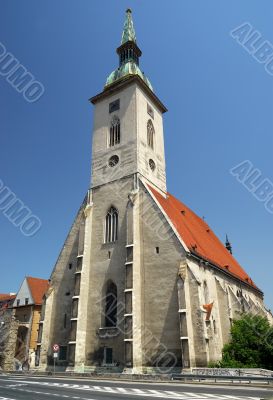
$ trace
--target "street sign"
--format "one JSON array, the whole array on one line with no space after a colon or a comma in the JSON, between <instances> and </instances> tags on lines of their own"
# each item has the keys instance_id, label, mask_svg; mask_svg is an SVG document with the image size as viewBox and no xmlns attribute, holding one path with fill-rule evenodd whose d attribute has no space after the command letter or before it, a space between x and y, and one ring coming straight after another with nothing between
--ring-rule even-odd
<instances>
[{"instance_id":1,"label":"street sign","mask_svg":"<svg viewBox=\"0 0 273 400\"><path fill-rule=\"evenodd\" d=\"M55 352L53 354L54 359L57 358L58 358L58 354L59 353Z\"/></svg>"},{"instance_id":2,"label":"street sign","mask_svg":"<svg viewBox=\"0 0 273 400\"><path fill-rule=\"evenodd\" d=\"M58 344L54 344L53 347L53 351L54 353L58 353L59 351L59 345Z\"/></svg>"}]
</instances>

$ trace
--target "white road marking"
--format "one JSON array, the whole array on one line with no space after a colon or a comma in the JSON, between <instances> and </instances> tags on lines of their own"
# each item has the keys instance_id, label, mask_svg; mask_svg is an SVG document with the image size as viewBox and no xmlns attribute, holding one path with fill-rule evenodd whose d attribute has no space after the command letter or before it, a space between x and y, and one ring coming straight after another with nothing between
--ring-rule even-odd
<instances>
[{"instance_id":1,"label":"white road marking","mask_svg":"<svg viewBox=\"0 0 273 400\"><path fill-rule=\"evenodd\" d=\"M119 392L123 393L127 393L126 394L128 393L127 390L128 389L123 388L116 388Z\"/></svg>"},{"instance_id":2,"label":"white road marking","mask_svg":"<svg viewBox=\"0 0 273 400\"><path fill-rule=\"evenodd\" d=\"M97 391L101 391L102 389L102 387L100 386L92 386L93 389Z\"/></svg>"},{"instance_id":3,"label":"white road marking","mask_svg":"<svg viewBox=\"0 0 273 400\"><path fill-rule=\"evenodd\" d=\"M0 400L16 400L14 399L4 397L0 397Z\"/></svg>"},{"instance_id":4,"label":"white road marking","mask_svg":"<svg viewBox=\"0 0 273 400\"><path fill-rule=\"evenodd\" d=\"M142 391L144 390L139 389L134 389L136 388L132 389L134 392L141 394L146 393Z\"/></svg>"},{"instance_id":5,"label":"white road marking","mask_svg":"<svg viewBox=\"0 0 273 400\"><path fill-rule=\"evenodd\" d=\"M62 388L78 390L85 390L102 392L113 393L123 395L133 395L138 396L170 399L191 400L228 400L226 399L233 400L261 400L257 397L239 396L234 396L213 394L201 393L199 394L187 392L182 392L168 391L145 389L123 388L106 386L102 386L80 385L58 382L51 382L53 383L46 382L15 380L12 381L18 383L15 385L9 385L12 390L17 390L39 394L45 394L49 395L62 397L67 398L72 397L67 395L40 392L31 390L21 389L17 386L22 386L22 384L46 386L50 385L56 388ZM77 399L86 400L81 397L76 396L73 398ZM4 400L1 397L0 400Z\"/></svg>"}]
</instances>

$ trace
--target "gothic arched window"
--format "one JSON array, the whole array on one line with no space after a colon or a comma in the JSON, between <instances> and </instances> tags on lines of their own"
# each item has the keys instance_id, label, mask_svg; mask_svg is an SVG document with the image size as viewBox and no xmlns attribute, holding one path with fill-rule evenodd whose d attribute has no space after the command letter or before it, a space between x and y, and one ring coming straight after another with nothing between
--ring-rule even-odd
<instances>
[{"instance_id":1,"label":"gothic arched window","mask_svg":"<svg viewBox=\"0 0 273 400\"><path fill-rule=\"evenodd\" d=\"M113 207L111 207L108 212L106 216L105 223L105 243L109 243L114 242L117 240L118 236L118 211Z\"/></svg>"},{"instance_id":2,"label":"gothic arched window","mask_svg":"<svg viewBox=\"0 0 273 400\"><path fill-rule=\"evenodd\" d=\"M107 285L106 291L105 304L105 327L115 327L117 324L117 286L111 281L109 281Z\"/></svg>"},{"instance_id":3,"label":"gothic arched window","mask_svg":"<svg viewBox=\"0 0 273 400\"><path fill-rule=\"evenodd\" d=\"M147 123L147 140L148 146L152 149L154 149L154 138L155 132L153 124L150 118Z\"/></svg>"},{"instance_id":4,"label":"gothic arched window","mask_svg":"<svg viewBox=\"0 0 273 400\"><path fill-rule=\"evenodd\" d=\"M109 139L108 141L109 147L115 146L115 145L120 143L120 119L115 115L112 120L111 123L109 135Z\"/></svg>"}]
</instances>

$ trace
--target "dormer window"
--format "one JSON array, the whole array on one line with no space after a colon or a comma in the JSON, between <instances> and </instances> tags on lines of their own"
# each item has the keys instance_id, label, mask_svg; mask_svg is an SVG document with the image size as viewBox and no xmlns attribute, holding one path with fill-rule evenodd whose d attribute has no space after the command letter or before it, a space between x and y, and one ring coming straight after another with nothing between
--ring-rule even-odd
<instances>
[{"instance_id":1,"label":"dormer window","mask_svg":"<svg viewBox=\"0 0 273 400\"><path fill-rule=\"evenodd\" d=\"M152 149L154 149L154 138L155 132L153 124L150 118L147 123L147 142L148 146Z\"/></svg>"},{"instance_id":2,"label":"dormer window","mask_svg":"<svg viewBox=\"0 0 273 400\"><path fill-rule=\"evenodd\" d=\"M110 127L109 135L108 146L111 147L116 145L120 143L120 119L115 115L112 119Z\"/></svg>"}]
</instances>

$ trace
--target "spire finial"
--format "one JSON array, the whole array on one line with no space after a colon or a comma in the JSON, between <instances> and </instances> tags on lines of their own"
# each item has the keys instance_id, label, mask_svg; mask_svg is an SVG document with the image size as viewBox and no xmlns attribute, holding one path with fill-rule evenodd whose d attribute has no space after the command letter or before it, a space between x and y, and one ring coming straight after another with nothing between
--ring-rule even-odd
<instances>
[{"instance_id":1,"label":"spire finial","mask_svg":"<svg viewBox=\"0 0 273 400\"><path fill-rule=\"evenodd\" d=\"M127 42L128 41L132 41L136 43L136 36L133 24L132 15L132 11L129 7L126 11L126 19L124 24L124 28L123 30L121 44L123 44Z\"/></svg>"},{"instance_id":2,"label":"spire finial","mask_svg":"<svg viewBox=\"0 0 273 400\"><path fill-rule=\"evenodd\" d=\"M138 46L136 42L136 36L133 24L132 16L132 12L129 7L126 11L126 16L122 34L121 44L116 50L119 57L119 67L108 76L105 87L107 87L123 77L127 77L135 75L140 77L145 83L151 91L154 91L149 80L145 75L139 68L139 58L141 57L142 53Z\"/></svg>"}]
</instances>

